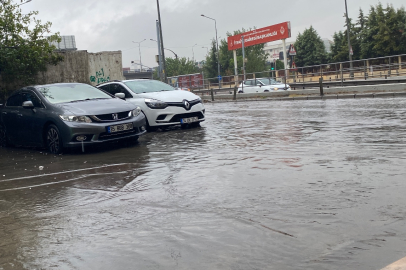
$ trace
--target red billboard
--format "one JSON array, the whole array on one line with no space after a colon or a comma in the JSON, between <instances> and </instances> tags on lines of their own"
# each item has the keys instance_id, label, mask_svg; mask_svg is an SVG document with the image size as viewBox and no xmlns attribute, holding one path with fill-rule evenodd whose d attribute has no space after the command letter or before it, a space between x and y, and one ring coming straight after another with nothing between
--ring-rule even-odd
<instances>
[{"instance_id":1,"label":"red billboard","mask_svg":"<svg viewBox=\"0 0 406 270\"><path fill-rule=\"evenodd\" d=\"M284 39L291 37L291 33L290 22L282 23L254 30L233 36L228 37L228 50L234 50L242 48L242 36L244 36L244 45L245 47L274 41Z\"/></svg>"}]
</instances>

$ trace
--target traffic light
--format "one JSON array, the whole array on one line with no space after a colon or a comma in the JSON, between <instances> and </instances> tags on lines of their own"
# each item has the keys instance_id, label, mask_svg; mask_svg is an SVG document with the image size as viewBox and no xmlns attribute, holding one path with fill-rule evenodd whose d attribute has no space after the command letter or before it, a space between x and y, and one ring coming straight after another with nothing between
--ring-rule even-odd
<instances>
[{"instance_id":1,"label":"traffic light","mask_svg":"<svg viewBox=\"0 0 406 270\"><path fill-rule=\"evenodd\" d=\"M271 69L272 71L275 70L275 63L273 62L271 62Z\"/></svg>"}]
</instances>

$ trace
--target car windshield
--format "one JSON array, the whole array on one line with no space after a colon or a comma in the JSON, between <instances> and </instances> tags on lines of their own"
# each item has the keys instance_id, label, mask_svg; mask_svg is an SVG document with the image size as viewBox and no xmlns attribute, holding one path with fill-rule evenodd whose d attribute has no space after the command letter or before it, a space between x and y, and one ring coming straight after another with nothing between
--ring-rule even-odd
<instances>
[{"instance_id":1,"label":"car windshield","mask_svg":"<svg viewBox=\"0 0 406 270\"><path fill-rule=\"evenodd\" d=\"M279 83L275 80L270 78L268 79L269 78L266 78L262 79L256 79L261 82L265 85L277 84Z\"/></svg>"},{"instance_id":2,"label":"car windshield","mask_svg":"<svg viewBox=\"0 0 406 270\"><path fill-rule=\"evenodd\" d=\"M62 103L80 101L84 100L101 99L108 99L112 98L112 97L96 88L90 85L74 83L68 84L46 85L39 88L38 91L51 103Z\"/></svg>"},{"instance_id":3,"label":"car windshield","mask_svg":"<svg viewBox=\"0 0 406 270\"><path fill-rule=\"evenodd\" d=\"M165 83L159 81L151 80L139 80L135 81L127 81L123 83L132 90L136 94L153 92L166 91L172 91L176 90L176 89L169 85Z\"/></svg>"}]
</instances>

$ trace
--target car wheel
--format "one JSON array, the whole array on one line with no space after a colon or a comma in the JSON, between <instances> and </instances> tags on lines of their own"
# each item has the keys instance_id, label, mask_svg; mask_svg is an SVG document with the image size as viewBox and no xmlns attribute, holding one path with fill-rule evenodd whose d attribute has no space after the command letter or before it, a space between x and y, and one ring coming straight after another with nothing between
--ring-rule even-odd
<instances>
[{"instance_id":1,"label":"car wheel","mask_svg":"<svg viewBox=\"0 0 406 270\"><path fill-rule=\"evenodd\" d=\"M59 130L55 125L50 125L47 130L46 135L46 146L48 151L53 154L59 154L62 152L63 144L62 146L62 141Z\"/></svg>"},{"instance_id":2,"label":"car wheel","mask_svg":"<svg viewBox=\"0 0 406 270\"><path fill-rule=\"evenodd\" d=\"M1 147L5 147L9 145L8 142L5 128L4 127L0 125L0 145Z\"/></svg>"},{"instance_id":3,"label":"car wheel","mask_svg":"<svg viewBox=\"0 0 406 270\"><path fill-rule=\"evenodd\" d=\"M268 90L264 90L264 92L271 92Z\"/></svg>"}]
</instances>

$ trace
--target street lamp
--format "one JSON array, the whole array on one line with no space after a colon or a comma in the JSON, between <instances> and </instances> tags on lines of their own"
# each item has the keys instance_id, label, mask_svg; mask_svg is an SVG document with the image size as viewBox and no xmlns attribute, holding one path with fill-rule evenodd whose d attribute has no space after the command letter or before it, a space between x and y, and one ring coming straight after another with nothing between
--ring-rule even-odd
<instances>
[{"instance_id":1,"label":"street lamp","mask_svg":"<svg viewBox=\"0 0 406 270\"><path fill-rule=\"evenodd\" d=\"M201 48L206 48L207 50L207 55L209 52L208 47L204 47L204 46Z\"/></svg>"},{"instance_id":2,"label":"street lamp","mask_svg":"<svg viewBox=\"0 0 406 270\"><path fill-rule=\"evenodd\" d=\"M142 72L142 66L141 55L140 44L146 40L145 38L144 40L143 40L139 42L131 41L134 43L138 43L139 47L139 51L140 61L140 69L141 67L140 72Z\"/></svg>"},{"instance_id":3,"label":"street lamp","mask_svg":"<svg viewBox=\"0 0 406 270\"><path fill-rule=\"evenodd\" d=\"M178 59L178 55L173 51L169 49L165 48L163 49L170 51L174 54L176 59ZM157 42L159 41L152 39L149 39L152 41ZM160 45L158 42L158 46Z\"/></svg>"},{"instance_id":4,"label":"street lamp","mask_svg":"<svg viewBox=\"0 0 406 270\"><path fill-rule=\"evenodd\" d=\"M201 16L212 20L215 22L216 41L217 53L218 71L219 87L221 87L220 78L221 78L220 71L219 54L219 48L218 44L217 31L216 20L210 17L206 16L202 14L201 15ZM213 100L213 97L212 98Z\"/></svg>"},{"instance_id":5,"label":"street lamp","mask_svg":"<svg viewBox=\"0 0 406 270\"><path fill-rule=\"evenodd\" d=\"M352 51L350 39L350 28L348 14L347 4L347 0L345 0L346 19L347 29L348 48L349 52L350 70L350 76L352 79L353 75L353 68L352 55Z\"/></svg>"},{"instance_id":6,"label":"street lamp","mask_svg":"<svg viewBox=\"0 0 406 270\"><path fill-rule=\"evenodd\" d=\"M192 56L193 62L195 62L194 57L194 46L197 46L199 44L194 44L192 47Z\"/></svg>"}]
</instances>

